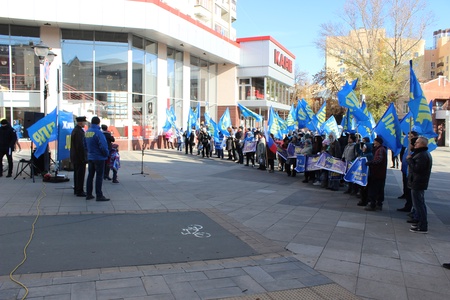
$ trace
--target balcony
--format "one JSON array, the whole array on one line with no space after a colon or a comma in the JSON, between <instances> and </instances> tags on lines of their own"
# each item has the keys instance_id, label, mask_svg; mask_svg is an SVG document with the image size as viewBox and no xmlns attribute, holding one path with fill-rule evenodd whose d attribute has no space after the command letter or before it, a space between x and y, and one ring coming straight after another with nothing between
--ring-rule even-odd
<instances>
[{"instance_id":1,"label":"balcony","mask_svg":"<svg viewBox=\"0 0 450 300\"><path fill-rule=\"evenodd\" d=\"M211 0L197 0L195 5L194 6L194 15L198 18L203 20L208 21L211 19L212 13L212 4Z\"/></svg>"},{"instance_id":2,"label":"balcony","mask_svg":"<svg viewBox=\"0 0 450 300\"><path fill-rule=\"evenodd\" d=\"M442 67L444 66L444 62L439 62L437 65L438 69L440 67Z\"/></svg>"}]
</instances>

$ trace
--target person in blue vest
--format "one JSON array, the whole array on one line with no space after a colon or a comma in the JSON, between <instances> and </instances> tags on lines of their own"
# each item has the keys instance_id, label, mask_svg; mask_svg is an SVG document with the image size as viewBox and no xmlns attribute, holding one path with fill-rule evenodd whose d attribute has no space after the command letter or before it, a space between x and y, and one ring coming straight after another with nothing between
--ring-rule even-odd
<instances>
[{"instance_id":1,"label":"person in blue vest","mask_svg":"<svg viewBox=\"0 0 450 300\"><path fill-rule=\"evenodd\" d=\"M94 116L91 121L91 125L85 135L85 147L87 151L88 163L88 174L86 186L87 192L86 200L94 199L93 192L93 183L94 175L96 176L95 185L96 201L108 201L111 199L104 197L102 190L102 185L104 176L105 162L108 158L109 154L107 142L105 136L101 130L100 125L100 120L98 117Z\"/></svg>"}]
</instances>

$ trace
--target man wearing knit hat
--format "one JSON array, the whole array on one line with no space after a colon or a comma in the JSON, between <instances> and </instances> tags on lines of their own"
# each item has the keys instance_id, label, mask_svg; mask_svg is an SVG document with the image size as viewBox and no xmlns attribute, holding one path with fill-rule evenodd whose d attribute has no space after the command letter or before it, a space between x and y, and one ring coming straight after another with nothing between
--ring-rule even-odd
<instances>
[{"instance_id":1,"label":"man wearing knit hat","mask_svg":"<svg viewBox=\"0 0 450 300\"><path fill-rule=\"evenodd\" d=\"M379 136L374 139L374 157L372 161L366 163L367 166L369 166L368 189L368 200L369 204L364 209L368 211L382 210L382 206L384 201L384 192L387 169L387 153L386 149L383 145L383 139Z\"/></svg>"},{"instance_id":2,"label":"man wearing knit hat","mask_svg":"<svg viewBox=\"0 0 450 300\"><path fill-rule=\"evenodd\" d=\"M91 125L85 135L85 142L88 154L88 174L86 186L87 192L86 200L90 200L94 198L93 193L93 184L94 174L96 178L95 183L96 201L108 201L111 199L104 197L102 190L102 186L104 175L105 160L107 160L109 153L106 139L100 128L100 120L98 117L94 116L91 121Z\"/></svg>"}]
</instances>

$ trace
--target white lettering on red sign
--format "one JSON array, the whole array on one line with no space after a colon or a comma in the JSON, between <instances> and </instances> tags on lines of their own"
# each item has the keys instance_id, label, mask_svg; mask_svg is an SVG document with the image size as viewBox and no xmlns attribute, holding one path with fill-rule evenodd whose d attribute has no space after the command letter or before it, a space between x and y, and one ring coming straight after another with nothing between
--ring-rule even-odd
<instances>
[{"instance_id":1,"label":"white lettering on red sign","mask_svg":"<svg viewBox=\"0 0 450 300\"><path fill-rule=\"evenodd\" d=\"M281 52L275 49L274 52L274 63L279 66L291 73L292 73L292 60L286 56L281 53Z\"/></svg>"}]
</instances>

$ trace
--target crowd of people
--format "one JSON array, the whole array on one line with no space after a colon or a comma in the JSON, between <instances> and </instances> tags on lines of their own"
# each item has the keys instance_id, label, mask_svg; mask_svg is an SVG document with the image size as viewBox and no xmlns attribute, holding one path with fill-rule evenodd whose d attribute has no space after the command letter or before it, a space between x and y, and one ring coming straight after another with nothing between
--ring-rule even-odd
<instances>
[{"instance_id":1,"label":"crowd of people","mask_svg":"<svg viewBox=\"0 0 450 300\"><path fill-rule=\"evenodd\" d=\"M309 183L333 191L338 191L344 187L344 193L357 198L356 205L361 206L367 211L382 211L385 197L385 187L388 164L388 151L381 136L376 137L371 144L369 137L362 137L358 134L344 133L338 138L334 132L325 135L315 134L310 131L297 130L292 131L281 140L277 140L271 135L277 146L277 151L273 152L268 146L264 133L257 128L229 127L227 137L220 133L218 142L209 134L206 126L201 124L200 129L180 130L177 136L177 148L180 152L184 149L186 155L194 155L197 148L197 155L208 158L215 157L254 167L260 170L267 170L272 174L275 170L275 161L278 161L278 170L284 172L290 177L297 177L297 154L301 154L307 157L317 156L325 152L337 159L342 160L349 166L359 157L366 157L368 169L367 185L363 186L352 182L344 182L342 174L323 169L304 172L303 183ZM397 198L406 200L405 205L397 210L408 213L407 223L411 223L410 231L420 233L427 233L428 229L427 217L424 199L424 192L427 188L432 166L431 156L427 150L428 140L424 137L419 137L416 132L410 132L410 147L402 149L400 156L403 184L403 194ZM399 164L395 155L391 155L394 168L398 168Z\"/></svg>"}]
</instances>

